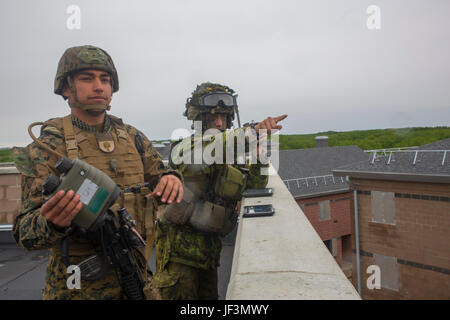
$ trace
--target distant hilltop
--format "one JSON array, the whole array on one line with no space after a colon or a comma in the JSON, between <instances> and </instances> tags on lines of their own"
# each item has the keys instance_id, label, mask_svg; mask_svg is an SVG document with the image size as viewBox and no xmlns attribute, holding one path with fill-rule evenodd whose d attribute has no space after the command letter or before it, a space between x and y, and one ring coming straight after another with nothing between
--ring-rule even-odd
<instances>
[{"instance_id":1,"label":"distant hilltop","mask_svg":"<svg viewBox=\"0 0 450 320\"><path fill-rule=\"evenodd\" d=\"M450 138L450 127L444 127L419 127L397 128L345 131L340 132L332 131L321 132L310 134L280 134L279 140L280 150L301 149L316 147L317 139L326 141L327 146L338 146L355 145L364 150L384 149L409 147L418 146L445 139ZM165 144L171 140L153 140L153 144Z\"/></svg>"},{"instance_id":2,"label":"distant hilltop","mask_svg":"<svg viewBox=\"0 0 450 320\"><path fill-rule=\"evenodd\" d=\"M0 150L9 149L13 147L13 146L24 147L31 143L32 141L30 137L30 140L25 142L0 142Z\"/></svg>"},{"instance_id":3,"label":"distant hilltop","mask_svg":"<svg viewBox=\"0 0 450 320\"><path fill-rule=\"evenodd\" d=\"M360 130L340 132L332 131L320 132L313 134L302 134L280 135L279 141L281 150L297 149L312 148L316 146L316 142L315 138L319 136L324 136L328 138L328 146L338 146L355 145L364 150L382 149L408 147L418 146L445 139L450 138L450 127L411 127L395 129L397 128L366 130Z\"/></svg>"}]
</instances>

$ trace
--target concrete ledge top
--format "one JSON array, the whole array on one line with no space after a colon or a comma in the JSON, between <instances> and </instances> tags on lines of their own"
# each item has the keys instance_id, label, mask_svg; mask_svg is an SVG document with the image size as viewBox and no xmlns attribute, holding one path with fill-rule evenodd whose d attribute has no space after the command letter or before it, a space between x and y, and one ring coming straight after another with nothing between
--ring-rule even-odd
<instances>
[{"instance_id":1,"label":"concrete ledge top","mask_svg":"<svg viewBox=\"0 0 450 320\"><path fill-rule=\"evenodd\" d=\"M16 167L12 164L6 163L9 165L5 165L7 164L0 165L0 175L5 174L15 174L19 173L19 172Z\"/></svg>"},{"instance_id":2,"label":"concrete ledge top","mask_svg":"<svg viewBox=\"0 0 450 320\"><path fill-rule=\"evenodd\" d=\"M272 170L268 186L274 188L274 193L273 197L249 198L244 198L241 207L241 213L235 247L232 270L226 298L231 300L238 299L265 299L269 300L280 299L360 299L358 293L342 271L278 175ZM272 203L276 213L270 217L260 217L246 218L242 216L244 206L249 205Z\"/></svg>"}]
</instances>

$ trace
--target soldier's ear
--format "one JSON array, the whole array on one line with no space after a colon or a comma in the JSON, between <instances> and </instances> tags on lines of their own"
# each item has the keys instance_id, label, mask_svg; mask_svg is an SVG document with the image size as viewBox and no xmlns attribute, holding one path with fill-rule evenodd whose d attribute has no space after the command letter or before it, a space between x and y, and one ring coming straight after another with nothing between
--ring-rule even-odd
<instances>
[{"instance_id":1,"label":"soldier's ear","mask_svg":"<svg viewBox=\"0 0 450 320\"><path fill-rule=\"evenodd\" d=\"M71 92L68 86L67 82L64 83L64 84L61 92L64 99L65 100L67 100L69 97L71 93Z\"/></svg>"}]
</instances>

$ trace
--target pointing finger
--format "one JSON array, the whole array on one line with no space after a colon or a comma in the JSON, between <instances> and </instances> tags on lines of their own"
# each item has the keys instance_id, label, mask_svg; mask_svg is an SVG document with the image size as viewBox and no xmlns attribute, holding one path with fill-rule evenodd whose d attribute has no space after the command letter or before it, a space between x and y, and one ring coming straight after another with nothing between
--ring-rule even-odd
<instances>
[{"instance_id":1,"label":"pointing finger","mask_svg":"<svg viewBox=\"0 0 450 320\"><path fill-rule=\"evenodd\" d=\"M285 118L289 115L285 114L274 118L275 122L278 122L285 119Z\"/></svg>"}]
</instances>

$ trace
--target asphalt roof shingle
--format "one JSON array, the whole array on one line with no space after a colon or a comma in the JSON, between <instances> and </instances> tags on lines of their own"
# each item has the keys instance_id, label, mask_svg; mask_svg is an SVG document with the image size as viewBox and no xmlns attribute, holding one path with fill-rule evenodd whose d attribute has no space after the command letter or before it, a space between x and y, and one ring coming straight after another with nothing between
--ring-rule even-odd
<instances>
[{"instance_id":1,"label":"asphalt roof shingle","mask_svg":"<svg viewBox=\"0 0 450 320\"><path fill-rule=\"evenodd\" d=\"M335 147L325 147L304 149L284 150L279 150L279 168L278 173L283 180L297 179L285 182L294 197L298 198L316 196L329 193L333 193L349 189L345 179L331 177L334 168L351 163L363 160L367 162L370 156L357 146L337 146ZM310 177L327 176L325 177L312 178Z\"/></svg>"},{"instance_id":2,"label":"asphalt roof shingle","mask_svg":"<svg viewBox=\"0 0 450 320\"><path fill-rule=\"evenodd\" d=\"M450 182L450 139L447 139L421 146L416 149L404 151L393 152L390 154L375 157L374 161L364 161L339 167L332 171L335 176L346 176L375 179L378 175L377 179L432 182Z\"/></svg>"},{"instance_id":3,"label":"asphalt roof shingle","mask_svg":"<svg viewBox=\"0 0 450 320\"><path fill-rule=\"evenodd\" d=\"M167 160L169 159L170 151L170 145L159 144L155 144L153 145L156 150L161 156L163 160Z\"/></svg>"}]
</instances>

